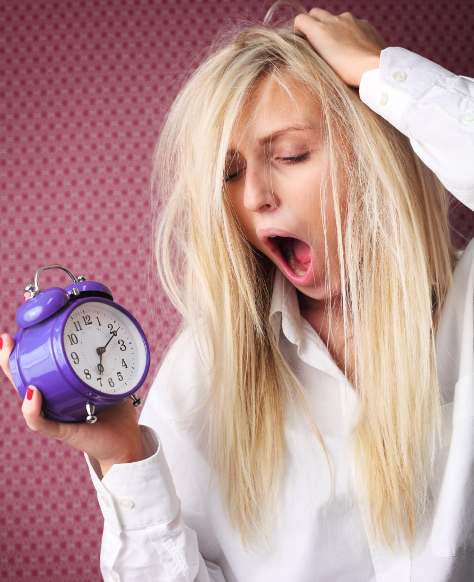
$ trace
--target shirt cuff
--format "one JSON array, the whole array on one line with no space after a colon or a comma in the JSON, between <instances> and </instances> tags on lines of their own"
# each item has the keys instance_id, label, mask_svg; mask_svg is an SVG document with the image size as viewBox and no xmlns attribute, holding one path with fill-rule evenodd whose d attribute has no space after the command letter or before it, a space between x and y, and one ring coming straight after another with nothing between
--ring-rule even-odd
<instances>
[{"instance_id":1,"label":"shirt cuff","mask_svg":"<svg viewBox=\"0 0 474 582\"><path fill-rule=\"evenodd\" d=\"M136 463L114 464L103 479L98 460L84 453L98 498L99 504L106 522L116 529L135 528L141 528L154 524L168 522L176 516L180 508L180 502L177 496L171 474L157 433L151 428L140 424L141 435L144 441L145 453L149 457Z\"/></svg>"},{"instance_id":2,"label":"shirt cuff","mask_svg":"<svg viewBox=\"0 0 474 582\"><path fill-rule=\"evenodd\" d=\"M381 52L379 69L370 70L363 74L359 89L359 94L362 101L378 114L382 116L401 132L410 137L404 125L402 116L407 106L425 93L428 88L442 79L456 76L442 67L406 49L395 47L388 47Z\"/></svg>"}]
</instances>

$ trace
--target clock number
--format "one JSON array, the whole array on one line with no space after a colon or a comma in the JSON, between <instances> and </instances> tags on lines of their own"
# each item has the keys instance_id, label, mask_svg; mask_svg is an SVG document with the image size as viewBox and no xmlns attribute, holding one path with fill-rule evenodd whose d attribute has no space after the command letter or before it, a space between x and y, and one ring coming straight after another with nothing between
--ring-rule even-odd
<instances>
[{"instance_id":1,"label":"clock number","mask_svg":"<svg viewBox=\"0 0 474 582\"><path fill-rule=\"evenodd\" d=\"M74 322L75 330L78 331L82 331L82 330L81 326L79 322L74 321L73 324Z\"/></svg>"},{"instance_id":2,"label":"clock number","mask_svg":"<svg viewBox=\"0 0 474 582\"><path fill-rule=\"evenodd\" d=\"M76 352L71 352L71 357L73 360L75 365L79 363L79 358Z\"/></svg>"},{"instance_id":3,"label":"clock number","mask_svg":"<svg viewBox=\"0 0 474 582\"><path fill-rule=\"evenodd\" d=\"M102 378L100 377L98 377L97 380L98 381L100 382L100 386L102 387Z\"/></svg>"},{"instance_id":4,"label":"clock number","mask_svg":"<svg viewBox=\"0 0 474 582\"><path fill-rule=\"evenodd\" d=\"M108 378L108 382L110 386L110 387L114 387L114 383L112 379L113 378Z\"/></svg>"},{"instance_id":5,"label":"clock number","mask_svg":"<svg viewBox=\"0 0 474 582\"><path fill-rule=\"evenodd\" d=\"M85 368L84 373L87 379L91 379L91 375L88 369L86 369Z\"/></svg>"},{"instance_id":6,"label":"clock number","mask_svg":"<svg viewBox=\"0 0 474 582\"><path fill-rule=\"evenodd\" d=\"M73 333L74 334L68 335L69 341L70 339L70 344L73 345L78 344L78 340L77 336Z\"/></svg>"},{"instance_id":7,"label":"clock number","mask_svg":"<svg viewBox=\"0 0 474 582\"><path fill-rule=\"evenodd\" d=\"M113 331L113 324L108 324L109 332L112 333Z\"/></svg>"},{"instance_id":8,"label":"clock number","mask_svg":"<svg viewBox=\"0 0 474 582\"><path fill-rule=\"evenodd\" d=\"M123 377L121 373L119 372L117 372L117 374L119 381L122 381L123 379Z\"/></svg>"},{"instance_id":9,"label":"clock number","mask_svg":"<svg viewBox=\"0 0 474 582\"><path fill-rule=\"evenodd\" d=\"M91 325L92 323L90 315L84 315L83 318L85 325Z\"/></svg>"},{"instance_id":10,"label":"clock number","mask_svg":"<svg viewBox=\"0 0 474 582\"><path fill-rule=\"evenodd\" d=\"M122 367L124 368L128 368L128 367L124 359L122 359Z\"/></svg>"},{"instance_id":11,"label":"clock number","mask_svg":"<svg viewBox=\"0 0 474 582\"><path fill-rule=\"evenodd\" d=\"M124 340L120 339L122 340L118 340L118 344L120 345L120 350L122 351L126 351L126 348Z\"/></svg>"}]
</instances>

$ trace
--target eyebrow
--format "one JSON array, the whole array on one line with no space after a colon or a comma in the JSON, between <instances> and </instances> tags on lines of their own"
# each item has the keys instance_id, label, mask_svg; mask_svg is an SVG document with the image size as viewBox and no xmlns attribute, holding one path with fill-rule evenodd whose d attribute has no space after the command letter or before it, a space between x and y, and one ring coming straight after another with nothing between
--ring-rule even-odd
<instances>
[{"instance_id":1,"label":"eyebrow","mask_svg":"<svg viewBox=\"0 0 474 582\"><path fill-rule=\"evenodd\" d=\"M299 131L312 130L316 128L312 126L292 125L283 128L264 137L257 140L259 145L263 146L272 141L274 141L283 134L294 131ZM226 154L226 156L232 156L238 152L234 150L229 150Z\"/></svg>"}]
</instances>

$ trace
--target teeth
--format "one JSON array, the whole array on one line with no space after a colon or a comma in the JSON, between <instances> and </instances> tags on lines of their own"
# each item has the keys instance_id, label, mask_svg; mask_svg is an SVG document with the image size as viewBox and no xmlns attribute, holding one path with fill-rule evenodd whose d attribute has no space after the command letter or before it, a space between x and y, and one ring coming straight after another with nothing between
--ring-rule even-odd
<instances>
[{"instance_id":1,"label":"teeth","mask_svg":"<svg viewBox=\"0 0 474 582\"><path fill-rule=\"evenodd\" d=\"M296 264L296 258L293 251L293 244L291 239L283 237L280 241L280 248L281 252L288 264L291 269L295 275L300 276L305 275L306 271ZM278 235L273 235L268 238L274 238Z\"/></svg>"},{"instance_id":2,"label":"teeth","mask_svg":"<svg viewBox=\"0 0 474 582\"><path fill-rule=\"evenodd\" d=\"M278 235L270 235L269 238L274 238Z\"/></svg>"},{"instance_id":3,"label":"teeth","mask_svg":"<svg viewBox=\"0 0 474 582\"><path fill-rule=\"evenodd\" d=\"M288 261L288 263L290 267L297 276L301 276L305 274L306 271L302 270L298 267L295 264L295 258L293 254Z\"/></svg>"}]
</instances>

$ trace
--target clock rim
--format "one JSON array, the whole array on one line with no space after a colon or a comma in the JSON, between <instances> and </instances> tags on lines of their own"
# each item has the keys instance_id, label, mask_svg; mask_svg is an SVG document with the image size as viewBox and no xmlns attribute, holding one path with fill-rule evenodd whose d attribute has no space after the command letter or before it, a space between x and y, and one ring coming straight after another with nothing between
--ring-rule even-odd
<instances>
[{"instance_id":1,"label":"clock rim","mask_svg":"<svg viewBox=\"0 0 474 582\"><path fill-rule=\"evenodd\" d=\"M95 397L92 399L110 403L112 401L117 403L125 400L131 395L136 393L143 384L148 374L150 366L150 352L148 342L142 328L134 316L126 309L114 301L102 297L92 296L72 300L72 303L66 305L61 316L61 321L59 326L55 326L53 333L53 348L55 341L59 340L60 350L53 349L52 351L59 370L64 375L66 367L69 374L73 374L75 382L80 384L80 387L76 386L76 390L82 394L85 391L89 392L86 397ZM84 382L77 374L68 359L66 353L66 349L64 345L64 328L72 311L83 304L92 302L105 303L120 311L129 318L136 327L144 344L146 357L146 361L143 374L135 385L131 390L117 394L112 394L101 391ZM72 380L67 379L70 385ZM59 337L54 338L58 332Z\"/></svg>"}]
</instances>

